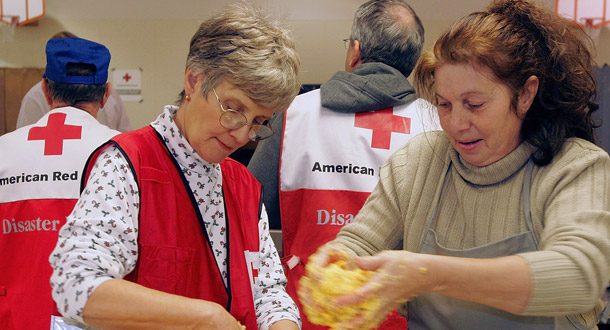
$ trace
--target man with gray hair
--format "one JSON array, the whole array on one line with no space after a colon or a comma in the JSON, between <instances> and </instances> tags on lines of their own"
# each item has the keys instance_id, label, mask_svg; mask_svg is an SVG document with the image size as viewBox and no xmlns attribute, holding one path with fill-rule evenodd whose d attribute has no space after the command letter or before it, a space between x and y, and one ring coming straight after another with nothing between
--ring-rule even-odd
<instances>
[{"instance_id":1,"label":"man with gray hair","mask_svg":"<svg viewBox=\"0 0 610 330\"><path fill-rule=\"evenodd\" d=\"M46 46L47 64L41 84L45 99L51 110L36 122L0 136L0 220L2 224L0 235L0 270L0 317L0 329L48 329L55 306L52 299L49 281L52 270L48 262L48 257L56 243L59 230L66 222L66 217L74 207L80 195L80 182L86 160L97 147L119 133L98 122L96 116L106 103L111 93L111 87L107 80L111 54L105 46L88 40L77 38L50 39Z\"/></svg>"},{"instance_id":2,"label":"man with gray hair","mask_svg":"<svg viewBox=\"0 0 610 330\"><path fill-rule=\"evenodd\" d=\"M42 81L39 82L31 87L22 100L18 115L16 126L18 128L35 123L43 116L51 110L45 99L42 87ZM120 97L119 93L113 89L108 99L103 108L98 111L96 119L101 123L111 128L122 132L126 132L132 129L129 119L126 112L125 106ZM78 37L69 31L60 31L52 36L51 39L72 38Z\"/></svg>"},{"instance_id":3,"label":"man with gray hair","mask_svg":"<svg viewBox=\"0 0 610 330\"><path fill-rule=\"evenodd\" d=\"M420 20L411 7L404 0L372 0L361 5L355 15L350 38L345 39L347 53L344 72L338 72L319 89L298 96L285 113L279 113L273 118L272 126L276 133L273 137L259 143L248 167L264 187L264 202L269 215L271 229L282 229L284 263L288 279L288 293L297 298L298 284L308 258L321 245L334 238L343 225L351 222L378 181L380 165L397 149L418 133L432 127L432 122L425 115L432 106L416 97L413 87L407 80L419 57L424 43L424 29ZM406 329L406 320L395 313L385 322L381 329ZM318 329L303 315L303 329Z\"/></svg>"}]
</instances>

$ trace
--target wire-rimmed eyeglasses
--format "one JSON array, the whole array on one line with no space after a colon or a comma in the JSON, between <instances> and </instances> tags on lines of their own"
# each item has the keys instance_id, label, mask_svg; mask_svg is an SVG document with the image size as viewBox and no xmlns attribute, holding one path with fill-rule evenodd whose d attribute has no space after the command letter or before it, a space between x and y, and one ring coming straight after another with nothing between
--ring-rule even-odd
<instances>
[{"instance_id":1,"label":"wire-rimmed eyeglasses","mask_svg":"<svg viewBox=\"0 0 610 330\"><path fill-rule=\"evenodd\" d=\"M228 129L238 129L246 125L251 126L248 135L249 139L253 141L258 141L263 140L272 136L274 132L267 119L261 124L253 122L254 123L248 123L244 114L230 108L225 109L220 100L214 88L212 88L222 111L219 121L222 126Z\"/></svg>"},{"instance_id":2,"label":"wire-rimmed eyeglasses","mask_svg":"<svg viewBox=\"0 0 610 330\"><path fill-rule=\"evenodd\" d=\"M343 39L345 49L349 49L349 47L351 43L351 38L346 38L348 39Z\"/></svg>"}]
</instances>

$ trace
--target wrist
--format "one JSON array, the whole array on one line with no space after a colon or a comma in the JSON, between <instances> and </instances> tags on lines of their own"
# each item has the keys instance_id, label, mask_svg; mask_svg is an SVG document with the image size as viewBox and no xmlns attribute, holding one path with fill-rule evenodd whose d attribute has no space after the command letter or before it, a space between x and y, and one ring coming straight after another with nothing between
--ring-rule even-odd
<instances>
[{"instance_id":1,"label":"wrist","mask_svg":"<svg viewBox=\"0 0 610 330\"><path fill-rule=\"evenodd\" d=\"M414 260L414 265L415 277L418 282L418 288L421 288L417 294L424 292L436 293L440 291L443 285L442 280L441 273L436 269L435 256L426 254L415 254L418 256Z\"/></svg>"}]
</instances>

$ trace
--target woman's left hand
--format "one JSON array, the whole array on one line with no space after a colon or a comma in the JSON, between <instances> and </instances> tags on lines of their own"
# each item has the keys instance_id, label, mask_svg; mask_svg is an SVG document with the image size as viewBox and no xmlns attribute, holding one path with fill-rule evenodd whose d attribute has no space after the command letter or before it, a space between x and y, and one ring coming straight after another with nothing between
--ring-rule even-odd
<instances>
[{"instance_id":1,"label":"woman's left hand","mask_svg":"<svg viewBox=\"0 0 610 330\"><path fill-rule=\"evenodd\" d=\"M354 292L338 298L337 302L338 306L346 306L358 303L373 295L380 297L380 303L365 313L340 325L337 329L356 329L372 320L383 317L420 293L429 290L432 282L428 273L428 269L425 265L423 255L406 251L384 251L374 256L366 257L358 257L354 258L355 265L362 269L376 272L366 284Z\"/></svg>"}]
</instances>

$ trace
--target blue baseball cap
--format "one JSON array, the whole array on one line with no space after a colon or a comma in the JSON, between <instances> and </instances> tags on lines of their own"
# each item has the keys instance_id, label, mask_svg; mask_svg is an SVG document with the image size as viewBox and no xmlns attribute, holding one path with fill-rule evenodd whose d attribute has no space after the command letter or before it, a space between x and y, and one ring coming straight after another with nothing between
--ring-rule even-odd
<instances>
[{"instance_id":1,"label":"blue baseball cap","mask_svg":"<svg viewBox=\"0 0 610 330\"><path fill-rule=\"evenodd\" d=\"M109 50L103 45L87 40L79 38L61 38L57 39L51 39L47 42L46 49L47 63L45 72L43 77L55 82L73 84L103 84L107 82L108 76L108 69L111 56ZM93 76L82 76L68 75L67 70L68 63L79 63L91 65L95 67L95 72Z\"/></svg>"}]
</instances>

